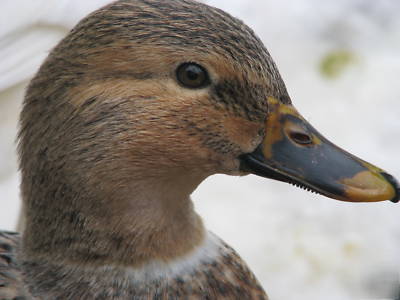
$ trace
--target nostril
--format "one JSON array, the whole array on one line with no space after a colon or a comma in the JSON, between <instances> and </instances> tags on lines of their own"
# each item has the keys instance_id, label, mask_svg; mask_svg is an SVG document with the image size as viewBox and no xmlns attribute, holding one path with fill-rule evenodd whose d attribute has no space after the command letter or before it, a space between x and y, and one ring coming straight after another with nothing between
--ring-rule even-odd
<instances>
[{"instance_id":1,"label":"nostril","mask_svg":"<svg viewBox=\"0 0 400 300\"><path fill-rule=\"evenodd\" d=\"M289 137L295 142L298 144L303 145L308 145L313 143L312 137L309 135L305 133L299 132L294 131L289 133Z\"/></svg>"}]
</instances>

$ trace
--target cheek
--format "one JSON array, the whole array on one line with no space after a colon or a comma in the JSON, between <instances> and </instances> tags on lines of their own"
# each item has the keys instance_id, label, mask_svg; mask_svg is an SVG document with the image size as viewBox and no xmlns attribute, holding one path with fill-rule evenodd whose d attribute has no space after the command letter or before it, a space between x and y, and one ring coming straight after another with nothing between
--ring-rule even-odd
<instances>
[{"instance_id":1,"label":"cheek","mask_svg":"<svg viewBox=\"0 0 400 300\"><path fill-rule=\"evenodd\" d=\"M225 111L216 109L212 106L208 105L198 105L196 110L192 109L190 117L184 118L187 122L185 130L189 137L194 139L191 150L195 157L200 158L206 164L214 168L217 173L226 173L236 175L231 172L236 172L239 168L239 162L238 158L240 154L252 152L262 140L262 135L258 134L263 130L263 124L250 121L244 118L230 115Z\"/></svg>"},{"instance_id":2,"label":"cheek","mask_svg":"<svg viewBox=\"0 0 400 300\"><path fill-rule=\"evenodd\" d=\"M263 130L263 124L257 122L253 122L239 117L227 117L223 121L229 140L239 146L241 153L239 154L252 152L262 140L263 136L259 133Z\"/></svg>"},{"instance_id":3,"label":"cheek","mask_svg":"<svg viewBox=\"0 0 400 300\"><path fill-rule=\"evenodd\" d=\"M259 123L249 121L239 117L224 117L222 121L225 137L231 144L235 145L231 152L227 153L229 155L220 156L219 164L221 173L232 175L244 175L239 171L240 167L239 155L252 152L261 142L263 137L260 133L262 131L263 125Z\"/></svg>"}]
</instances>

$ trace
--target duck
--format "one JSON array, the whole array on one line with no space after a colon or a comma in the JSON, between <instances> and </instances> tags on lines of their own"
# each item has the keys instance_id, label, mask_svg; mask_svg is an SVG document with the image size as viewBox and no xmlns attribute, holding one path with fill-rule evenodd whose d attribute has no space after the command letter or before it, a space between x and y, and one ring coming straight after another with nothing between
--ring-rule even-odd
<instances>
[{"instance_id":1,"label":"duck","mask_svg":"<svg viewBox=\"0 0 400 300\"><path fill-rule=\"evenodd\" d=\"M23 226L19 232L0 231L0 299L268 299L267 294L247 265L234 250L220 238L206 229L201 218L195 211L190 196L203 180L216 173L237 176L252 174L292 184L337 200L354 202L399 201L400 187L396 179L385 171L341 149L322 136L295 108L277 68L263 43L247 25L221 10L193 0L118 0L95 11L81 21L50 53L27 88L21 115L18 147L20 168Z\"/></svg>"}]
</instances>

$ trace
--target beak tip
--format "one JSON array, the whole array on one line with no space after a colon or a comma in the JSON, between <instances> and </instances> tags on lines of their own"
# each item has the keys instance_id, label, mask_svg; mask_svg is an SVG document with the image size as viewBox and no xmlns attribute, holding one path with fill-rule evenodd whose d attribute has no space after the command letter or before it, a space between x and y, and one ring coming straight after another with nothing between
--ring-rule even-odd
<instances>
[{"instance_id":1,"label":"beak tip","mask_svg":"<svg viewBox=\"0 0 400 300\"><path fill-rule=\"evenodd\" d=\"M398 181L391 175L385 172L381 172L382 176L392 185L395 191L395 195L394 196L390 201L394 203L398 203L400 200L400 185Z\"/></svg>"}]
</instances>

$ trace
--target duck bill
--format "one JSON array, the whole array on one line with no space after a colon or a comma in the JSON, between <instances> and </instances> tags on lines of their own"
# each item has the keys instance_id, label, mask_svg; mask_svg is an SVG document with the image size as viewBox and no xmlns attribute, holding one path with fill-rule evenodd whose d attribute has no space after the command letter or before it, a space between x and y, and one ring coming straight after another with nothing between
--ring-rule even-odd
<instances>
[{"instance_id":1,"label":"duck bill","mask_svg":"<svg viewBox=\"0 0 400 300\"><path fill-rule=\"evenodd\" d=\"M398 203L400 196L400 188L398 182L390 175L381 169L360 159L336 146L325 138L302 117L293 106L283 104L273 98L268 98L270 112L267 119L265 137L263 141L253 153L246 154L241 157L243 170L261 176L285 182L319 193L331 198L345 201L358 202L371 202L387 200Z\"/></svg>"}]
</instances>

